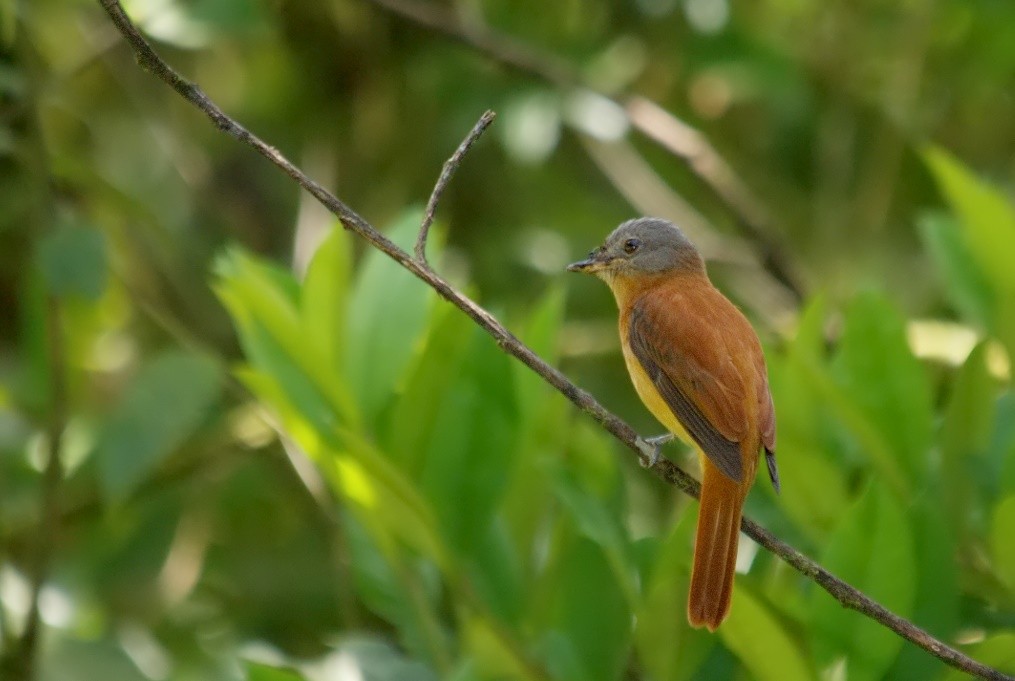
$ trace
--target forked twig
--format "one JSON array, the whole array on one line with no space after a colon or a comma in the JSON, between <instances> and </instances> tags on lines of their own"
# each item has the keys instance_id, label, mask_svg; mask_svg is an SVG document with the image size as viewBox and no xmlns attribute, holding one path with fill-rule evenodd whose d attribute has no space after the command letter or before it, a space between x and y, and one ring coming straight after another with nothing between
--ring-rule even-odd
<instances>
[{"instance_id":1,"label":"forked twig","mask_svg":"<svg viewBox=\"0 0 1015 681\"><path fill-rule=\"evenodd\" d=\"M425 250L430 228L434 220L437 208L444 191L461 163L465 155L473 145L495 119L496 115L492 110L487 110L480 118L470 132L443 166L442 171L430 195L414 250L416 259L421 263L428 267Z\"/></svg>"},{"instance_id":2,"label":"forked twig","mask_svg":"<svg viewBox=\"0 0 1015 681\"><path fill-rule=\"evenodd\" d=\"M344 203L308 177L279 152L259 139L227 115L196 86L180 76L158 56L125 14L118 0L98 0L133 49L140 64L169 85L182 96L207 115L217 127L250 146L277 166L316 198L340 220L345 228L356 233L396 261L465 313L491 336L503 350L529 367L637 455L642 463L647 461L653 450L628 424L602 406L592 395L578 387L517 339L495 317L448 283L420 259L414 257L394 244ZM976 661L886 608L778 538L752 520L743 518L742 530L762 546L779 556L804 575L819 585L844 606L866 615L955 668L991 681L1015 681L1014 677ZM660 459L651 469L657 476L695 498L699 496L700 486L694 478L668 460Z\"/></svg>"}]
</instances>

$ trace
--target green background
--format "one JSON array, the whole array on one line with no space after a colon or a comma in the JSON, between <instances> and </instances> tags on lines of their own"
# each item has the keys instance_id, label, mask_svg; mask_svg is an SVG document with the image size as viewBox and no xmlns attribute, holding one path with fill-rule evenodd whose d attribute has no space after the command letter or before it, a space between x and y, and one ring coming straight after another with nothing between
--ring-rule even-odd
<instances>
[{"instance_id":1,"label":"green background","mask_svg":"<svg viewBox=\"0 0 1015 681\"><path fill-rule=\"evenodd\" d=\"M226 135L138 65L98 3L81 0L0 0L0 678L23 679L21 645L40 545L49 551L35 671L39 680L424 680L953 679L958 673L869 620L844 608L779 560L745 542L731 616L715 636L687 628L684 612L696 505L638 466L634 457L421 282L356 239L265 160ZM1015 4L999 0L892 1L484 0L425 3L390 0L135 0L126 7L166 59L239 121L299 164L402 246L411 248L427 197L444 161L486 108L499 117L470 153L444 196L429 251L435 269L495 313L513 332L646 436L660 429L634 396L620 358L612 297L600 283L563 272L624 218L655 213L683 224L710 258L711 277L752 319L765 345L777 413L782 495L762 479L747 501L748 515L901 615L988 664L1015 674L1015 399L1009 386L1015 331ZM632 126L622 104L644 97L698 129L751 194L748 221L680 159ZM424 20L478 36L484 51L384 8L410 7ZM55 431L60 433L63 479L50 495L44 473ZM558 83L504 64L506 51L567 75ZM665 453L696 473L692 456L674 444Z\"/></svg>"}]
</instances>

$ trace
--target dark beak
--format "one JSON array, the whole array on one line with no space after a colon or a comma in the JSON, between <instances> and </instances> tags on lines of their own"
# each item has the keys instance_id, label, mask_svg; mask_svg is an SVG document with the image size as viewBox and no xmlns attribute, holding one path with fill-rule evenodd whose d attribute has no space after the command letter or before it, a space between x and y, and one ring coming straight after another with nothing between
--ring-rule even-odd
<instances>
[{"instance_id":1,"label":"dark beak","mask_svg":"<svg viewBox=\"0 0 1015 681\"><path fill-rule=\"evenodd\" d=\"M571 272L577 272L593 274L606 268L612 259L599 251L594 252L586 259L569 264L566 269Z\"/></svg>"}]
</instances>

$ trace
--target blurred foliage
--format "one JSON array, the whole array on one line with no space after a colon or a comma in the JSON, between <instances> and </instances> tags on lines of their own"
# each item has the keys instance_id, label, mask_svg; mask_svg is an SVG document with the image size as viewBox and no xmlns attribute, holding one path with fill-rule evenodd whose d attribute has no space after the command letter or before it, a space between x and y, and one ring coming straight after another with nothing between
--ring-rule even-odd
<instances>
[{"instance_id":1,"label":"blurred foliage","mask_svg":"<svg viewBox=\"0 0 1015 681\"><path fill-rule=\"evenodd\" d=\"M39 544L53 546L41 600L40 680L609 679L959 679L936 659L849 610L768 554L745 542L731 617L715 636L687 628L684 613L696 506L640 469L601 430L411 275L351 238L268 164L228 137L138 67L97 3L71 0L0 0L0 678L15 678ZM784 319L766 313L764 300L739 297L765 341L778 417L782 495L761 482L748 500L748 514L894 610L987 663L1015 673L1015 398L1010 387L1010 359L1015 353L1015 89L1015 4L990 0L817 2L448 0L437 5L571 63L602 93L638 92L701 129L774 217L774 240L800 276L806 299ZM493 310L514 332L647 435L659 429L635 398L619 357L613 303L602 286L561 270L634 210L589 152L626 143L657 180L649 202L682 196L722 235L739 235L740 223L682 162L628 129L619 113L586 92L545 83L361 0L135 0L125 4L163 54L226 109L407 247L441 164L485 108L501 118L469 155L444 198L430 251L437 269ZM55 528L41 522L52 433L62 432ZM719 259L710 271L725 290L744 266Z\"/></svg>"}]
</instances>

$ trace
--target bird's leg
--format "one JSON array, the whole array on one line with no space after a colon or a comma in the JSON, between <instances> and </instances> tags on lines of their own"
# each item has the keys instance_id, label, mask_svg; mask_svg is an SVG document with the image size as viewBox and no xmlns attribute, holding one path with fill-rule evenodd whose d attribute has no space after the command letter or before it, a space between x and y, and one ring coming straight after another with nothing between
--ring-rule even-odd
<instances>
[{"instance_id":1,"label":"bird's leg","mask_svg":"<svg viewBox=\"0 0 1015 681\"><path fill-rule=\"evenodd\" d=\"M644 465L646 467L651 467L655 465L661 457L660 452L661 446L673 440L676 437L671 433L666 433L662 435L646 438L640 440L645 446L639 445L639 449L645 454L648 460Z\"/></svg>"}]
</instances>

